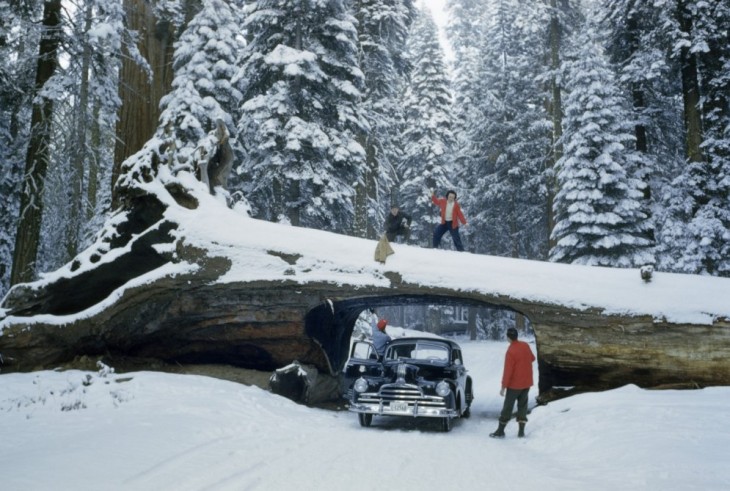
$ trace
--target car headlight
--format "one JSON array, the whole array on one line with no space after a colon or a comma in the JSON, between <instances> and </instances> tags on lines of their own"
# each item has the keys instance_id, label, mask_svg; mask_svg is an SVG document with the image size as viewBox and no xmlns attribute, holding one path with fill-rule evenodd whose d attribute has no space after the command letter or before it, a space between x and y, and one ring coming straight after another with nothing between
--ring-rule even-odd
<instances>
[{"instance_id":1,"label":"car headlight","mask_svg":"<svg viewBox=\"0 0 730 491\"><path fill-rule=\"evenodd\" d=\"M366 391L368 387L368 383L365 379L361 377L356 380L353 387L356 392L361 393Z\"/></svg>"},{"instance_id":2,"label":"car headlight","mask_svg":"<svg viewBox=\"0 0 730 491\"><path fill-rule=\"evenodd\" d=\"M442 381L437 384L436 388L436 392L439 396L444 397L446 397L451 391L450 387L448 383L444 381Z\"/></svg>"}]
</instances>

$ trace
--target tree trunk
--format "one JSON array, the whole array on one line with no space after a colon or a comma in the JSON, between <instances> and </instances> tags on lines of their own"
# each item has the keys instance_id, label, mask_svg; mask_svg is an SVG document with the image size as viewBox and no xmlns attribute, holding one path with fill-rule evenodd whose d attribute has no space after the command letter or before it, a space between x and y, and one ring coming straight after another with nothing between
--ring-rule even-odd
<instances>
[{"instance_id":1,"label":"tree trunk","mask_svg":"<svg viewBox=\"0 0 730 491\"><path fill-rule=\"evenodd\" d=\"M472 306L468 308L468 328L469 336L472 341L477 339L477 314L478 308Z\"/></svg>"},{"instance_id":2,"label":"tree trunk","mask_svg":"<svg viewBox=\"0 0 730 491\"><path fill-rule=\"evenodd\" d=\"M635 15L629 15L627 19L627 29L626 33L629 50L628 56L634 56L639 50L640 46L639 33L639 29ZM633 108L635 114L642 115L646 109L644 89L639 83L633 82L631 85ZM648 142L646 126L642 122L637 122L634 127L634 132L636 140L635 149L642 154L648 154ZM651 187L647 181L643 192L645 200L651 200Z\"/></svg>"},{"instance_id":3,"label":"tree trunk","mask_svg":"<svg viewBox=\"0 0 730 491\"><path fill-rule=\"evenodd\" d=\"M84 188L86 161L88 155L86 142L88 123L89 91L89 76L91 53L89 44L85 43L82 55L81 66L81 76L78 100L75 110L76 123L74 129L75 134L73 138L74 143L70 159L72 168L71 177L71 183L72 196L70 206L70 218L66 230L66 247L68 258L73 258L78 252L83 223L86 218ZM86 9L84 28L83 32L88 32L91 28L92 14L92 6L89 2Z\"/></svg>"},{"instance_id":4,"label":"tree trunk","mask_svg":"<svg viewBox=\"0 0 730 491\"><path fill-rule=\"evenodd\" d=\"M562 147L559 142L562 135L562 113L561 88L557 78L557 72L560 67L560 54L561 32L558 10L557 0L549 0L551 15L549 30L550 68L553 73L551 80L551 95L550 112L553 125L552 142L552 149L550 161L551 166L555 171L555 165L562 155ZM551 237L555 224L555 220L553 208L554 198L557 192L557 182L554 175L549 175L547 185L547 225L548 251L556 245Z\"/></svg>"},{"instance_id":5,"label":"tree trunk","mask_svg":"<svg viewBox=\"0 0 730 491\"><path fill-rule=\"evenodd\" d=\"M160 112L159 107L160 98L170 91L173 76L172 66L173 44L175 37L175 28L169 21L158 21L154 14L155 2L148 2L141 0L124 0L124 7L127 18L128 28L139 33L138 49L141 54L148 61L151 73L147 73L125 50L120 73L119 92L121 104L116 132L116 140L112 178L112 207L117 208L120 199L114 188L119 176L122 163L130 156L137 152L153 136L156 129Z\"/></svg>"},{"instance_id":6,"label":"tree trunk","mask_svg":"<svg viewBox=\"0 0 730 491\"><path fill-rule=\"evenodd\" d=\"M91 157L88 161L88 183L86 200L84 212L86 223L92 220L96 212L100 163L101 133L101 129L99 123L100 107L98 103L95 103L90 131L90 151Z\"/></svg>"},{"instance_id":7,"label":"tree trunk","mask_svg":"<svg viewBox=\"0 0 730 491\"><path fill-rule=\"evenodd\" d=\"M363 177L362 183L358 182L355 188L355 218L353 224L353 236L371 239L376 239L380 234L380 224L375 223L374 219L377 215L376 210L370 210L373 204L377 205L380 201L378 194L378 171L379 167L377 154L373 135L364 134L358 140L360 144L365 150L365 159Z\"/></svg>"},{"instance_id":8,"label":"tree trunk","mask_svg":"<svg viewBox=\"0 0 730 491\"><path fill-rule=\"evenodd\" d=\"M366 207L367 220L364 238L376 239L380 234L382 224L376 223L374 219L378 216L377 210L372 210L370 206L379 206L381 197L378 191L378 181L380 166L378 160L378 153L375 145L371 137L368 144L365 148L366 152L366 164L367 172L365 177ZM392 204L395 198L391 189L390 199Z\"/></svg>"},{"instance_id":9,"label":"tree trunk","mask_svg":"<svg viewBox=\"0 0 730 491\"><path fill-rule=\"evenodd\" d=\"M31 134L26 157L25 173L23 179L19 221L18 224L11 276L11 284L31 281L35 275L36 258L39 246L40 230L43 212L43 194L50 155L50 144L52 127L53 100L46 98L40 98L33 104L31 124ZM58 64L58 50L61 43L61 0L49 0L44 3L43 20L43 31L39 47L38 65L34 92L38 94L56 71Z\"/></svg>"},{"instance_id":10,"label":"tree trunk","mask_svg":"<svg viewBox=\"0 0 730 491\"><path fill-rule=\"evenodd\" d=\"M291 180L286 187L287 190L285 200L286 201L285 205L286 213L292 226L300 226L301 222L301 210L302 206L301 199L301 185L299 180Z\"/></svg>"},{"instance_id":11,"label":"tree trunk","mask_svg":"<svg viewBox=\"0 0 730 491\"><path fill-rule=\"evenodd\" d=\"M684 110L686 156L690 162L703 162L703 156L701 148L702 140L702 124L700 106L700 93L698 79L697 60L696 55L690 52L689 46L685 45L681 48L680 56L682 87ZM690 36L692 32L692 18L683 1L679 1L677 13L679 25L682 32Z\"/></svg>"},{"instance_id":12,"label":"tree trunk","mask_svg":"<svg viewBox=\"0 0 730 491\"><path fill-rule=\"evenodd\" d=\"M368 223L368 188L367 184L370 178L369 151L366 158L365 169L363 173L362 181L358 181L355 187L354 215L353 228L352 232L354 236L363 238L367 237ZM368 146L368 136L363 134L358 140L361 145L367 152Z\"/></svg>"}]
</instances>

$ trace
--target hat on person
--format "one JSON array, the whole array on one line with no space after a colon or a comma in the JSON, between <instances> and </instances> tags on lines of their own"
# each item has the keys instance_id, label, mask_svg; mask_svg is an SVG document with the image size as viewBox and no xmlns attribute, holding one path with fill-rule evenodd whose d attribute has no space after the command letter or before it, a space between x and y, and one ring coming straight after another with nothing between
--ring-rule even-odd
<instances>
[{"instance_id":1,"label":"hat on person","mask_svg":"<svg viewBox=\"0 0 730 491\"><path fill-rule=\"evenodd\" d=\"M516 328L512 327L508 329L506 334L508 338L512 340L516 340L518 337L518 332Z\"/></svg>"},{"instance_id":2,"label":"hat on person","mask_svg":"<svg viewBox=\"0 0 730 491\"><path fill-rule=\"evenodd\" d=\"M377 328L380 330L384 330L387 324L387 320L385 319L380 319L377 324Z\"/></svg>"}]
</instances>

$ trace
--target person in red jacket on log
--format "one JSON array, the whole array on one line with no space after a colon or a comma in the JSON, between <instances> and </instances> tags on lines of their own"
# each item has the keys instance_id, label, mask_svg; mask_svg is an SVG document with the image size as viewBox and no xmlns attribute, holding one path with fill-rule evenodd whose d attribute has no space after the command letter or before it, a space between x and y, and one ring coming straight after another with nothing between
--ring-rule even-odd
<instances>
[{"instance_id":1,"label":"person in red jacket on log","mask_svg":"<svg viewBox=\"0 0 730 491\"><path fill-rule=\"evenodd\" d=\"M460 221L465 227L467 223L460 206L456 199L456 192L452 190L447 191L445 198L437 198L434 191L431 189L431 199L433 204L439 206L440 210L440 224L434 229L433 238L433 248L438 248L440 244L441 239L446 232L449 231L455 246L458 251L464 251L459 232L459 225Z\"/></svg>"},{"instance_id":2,"label":"person in red jacket on log","mask_svg":"<svg viewBox=\"0 0 730 491\"><path fill-rule=\"evenodd\" d=\"M518 341L518 330L510 327L507 331L507 337L510 344L506 353L500 395L505 398L497 430L488 436L495 438L505 438L504 429L511 418L515 402L517 402L517 419L519 426L518 437L524 437L525 425L527 421L528 391L533 384L533 375L532 364L536 359L530 347L526 342Z\"/></svg>"}]
</instances>

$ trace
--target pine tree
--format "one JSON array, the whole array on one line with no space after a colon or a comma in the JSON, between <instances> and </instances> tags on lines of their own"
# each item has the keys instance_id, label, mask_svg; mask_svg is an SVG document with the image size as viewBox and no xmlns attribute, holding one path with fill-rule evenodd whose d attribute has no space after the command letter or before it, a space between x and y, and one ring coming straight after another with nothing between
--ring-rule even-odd
<instances>
[{"instance_id":1,"label":"pine tree","mask_svg":"<svg viewBox=\"0 0 730 491\"><path fill-rule=\"evenodd\" d=\"M185 168L193 170L194 153L205 136L216 127L216 120L222 120L230 134L235 134L235 125L238 120L238 109L242 96L241 92L230 82L236 71L236 59L245 47L245 42L240 31L241 14L237 7L222 0L204 0L201 9L190 22L176 44L173 59L174 78L172 84L172 91L161 99L161 113L157 136L166 141L174 148L176 169Z\"/></svg>"},{"instance_id":2,"label":"pine tree","mask_svg":"<svg viewBox=\"0 0 730 491\"><path fill-rule=\"evenodd\" d=\"M707 43L707 50L700 55L700 69L703 75L703 118L705 137L703 144L703 149L707 157L713 184L708 191L708 199L700 215L707 215L710 222L706 228L711 228L714 234L699 234L700 244L703 247L712 236L712 252L705 254L704 269L722 276L730 276L730 30L730 5L726 2L715 0L708 2L698 2L698 20L697 25L698 37Z\"/></svg>"},{"instance_id":3,"label":"pine tree","mask_svg":"<svg viewBox=\"0 0 730 491\"><path fill-rule=\"evenodd\" d=\"M479 77L479 68L483 55L482 50L485 43L488 12L486 0L453 0L446 4L449 15L449 19L446 29L448 39L454 53L453 76L454 105L453 103L455 144L453 159L454 167L459 170L472 169L476 167L477 142L471 140L475 135L475 128L481 127L484 119L480 104L484 99L483 85ZM474 216L470 221L470 230L474 230ZM476 250L480 250L482 245L476 242ZM470 193L466 200L472 200ZM469 204L470 210L475 208Z\"/></svg>"},{"instance_id":4,"label":"pine tree","mask_svg":"<svg viewBox=\"0 0 730 491\"><path fill-rule=\"evenodd\" d=\"M397 137L402 123L403 111L399 94L408 66L404 55L409 28L416 12L411 0L358 0L353 3L358 24L361 66L365 79L365 91L361 107L368 122L369 131L362 135L361 143L366 152L366 165L364 179L356 188L355 235L374 238L379 231L384 219L384 209L382 204L390 201L389 191L396 186L395 164L400 160L400 150Z\"/></svg>"},{"instance_id":5,"label":"pine tree","mask_svg":"<svg viewBox=\"0 0 730 491\"><path fill-rule=\"evenodd\" d=\"M245 160L241 169L248 181L247 195L258 217L316 228L324 228L343 232L352 230L354 184L362 179L364 151L357 139L367 128L359 107L363 85L363 75L358 65L355 19L349 15L343 0L259 0L248 5L246 23L249 40L239 63L241 67L237 79L241 81L243 97L242 114L239 124L239 139L245 151Z\"/></svg>"},{"instance_id":6,"label":"pine tree","mask_svg":"<svg viewBox=\"0 0 730 491\"><path fill-rule=\"evenodd\" d=\"M466 165L470 188L466 201L472 217L470 229L477 250L494 254L518 257L544 258L546 245L544 164L550 145L548 116L543 102L548 96L538 82L543 66L544 40L541 36L541 19L534 5L525 5L513 0L500 0L488 4L485 10L478 47L479 61L473 65L472 82L462 85L462 93L467 92L472 103L464 111L460 152Z\"/></svg>"},{"instance_id":7,"label":"pine tree","mask_svg":"<svg viewBox=\"0 0 730 491\"><path fill-rule=\"evenodd\" d=\"M39 6L26 3L12 4L3 1L0 5L0 93L0 211L0 292L0 299L10 286L10 275L20 203L20 182L23 174L24 154L29 136L28 131L31 112L31 91L27 89L33 86L35 71L34 63L37 52L37 35L34 8Z\"/></svg>"},{"instance_id":8,"label":"pine tree","mask_svg":"<svg viewBox=\"0 0 730 491\"><path fill-rule=\"evenodd\" d=\"M37 266L39 271L53 270L68 261L89 244L109 208L111 163L113 159L116 114L119 107L118 86L119 57L112 55L120 52L121 39L125 34L123 6L114 0L88 0L68 12L69 18L62 18L68 33L61 57L66 61L59 66L47 90L55 95L52 129L52 149L43 200L44 206Z\"/></svg>"},{"instance_id":9,"label":"pine tree","mask_svg":"<svg viewBox=\"0 0 730 491\"><path fill-rule=\"evenodd\" d=\"M651 228L646 216L641 210L641 183L627 172L637 157L633 145L631 119L616 85L615 77L603 49L595 39L596 33L588 27L583 36L578 40L575 59L567 64L566 86L568 93L565 103L564 153L557 164L559 189L555 201L556 226L553 231L555 245L550 252L550 259L554 261L603 266L628 267L654 263L649 234Z\"/></svg>"},{"instance_id":10,"label":"pine tree","mask_svg":"<svg viewBox=\"0 0 730 491\"><path fill-rule=\"evenodd\" d=\"M54 99L58 94L50 88L50 83L59 65L60 49L63 42L62 23L62 6L60 0L52 0L44 4L42 25L44 30L39 42L33 109L31 121L31 134L26 153L24 174L22 186L16 241L14 249L11 276L11 285L32 280L37 273L36 263L40 240L41 224L43 217L43 199L46 176L51 155L52 124Z\"/></svg>"},{"instance_id":11,"label":"pine tree","mask_svg":"<svg viewBox=\"0 0 730 491\"><path fill-rule=\"evenodd\" d=\"M730 137L728 129L730 122L729 96L730 82L730 70L727 26L730 21L730 7L719 1L685 1L672 6L670 20L665 23L669 38L674 40L671 51L672 59L679 65L684 99L684 131L686 146L686 163L665 195L664 227L660 234L661 248L660 266L666 269L692 273L730 275L730 179Z\"/></svg>"},{"instance_id":12,"label":"pine tree","mask_svg":"<svg viewBox=\"0 0 730 491\"><path fill-rule=\"evenodd\" d=\"M451 112L452 94L443 53L438 40L437 30L430 13L426 9L413 24L408 42L408 52L412 67L404 98L406 125L403 137L404 143L404 158L397 170L401 178L400 195L401 205L412 213L414 219L412 223L412 239L422 243L429 243L436 215L433 209L428 190L432 188L441 194L453 186L454 171L450 159L455 140L452 131L453 122Z\"/></svg>"}]
</instances>

